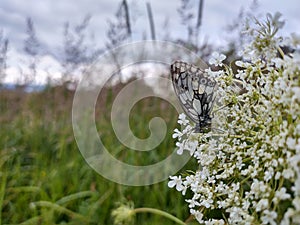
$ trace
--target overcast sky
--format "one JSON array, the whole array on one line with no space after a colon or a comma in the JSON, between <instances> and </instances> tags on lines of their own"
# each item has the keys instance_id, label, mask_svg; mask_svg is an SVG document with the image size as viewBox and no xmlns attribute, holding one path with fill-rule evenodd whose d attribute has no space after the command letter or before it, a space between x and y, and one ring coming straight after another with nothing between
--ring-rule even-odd
<instances>
[{"instance_id":1,"label":"overcast sky","mask_svg":"<svg viewBox=\"0 0 300 225\"><path fill-rule=\"evenodd\" d=\"M90 33L94 35L96 45L99 47L104 47L107 40L106 33L108 26L106 20L113 17L120 4L121 0L61 0L57 1L53 0L0 0L0 27L10 42L10 63L14 64L18 55L22 55L26 27L25 24L26 17L30 17L33 19L37 36L44 46L50 51L59 56L59 50L62 45L63 35L63 25L67 20L72 24L77 24L88 14L92 15L89 27ZM248 9L251 4L252 0L205 0L203 14L201 32L201 38L205 37L214 43L219 44L224 43L224 27L232 22L238 15L241 8ZM186 32L180 22L177 10L180 4L180 0L165 1L161 0L147 0L152 6L158 39L161 38L164 32L162 28L167 17L169 21L168 32L173 38L186 36ZM267 12L273 13L277 11L281 12L286 22L284 33L290 33L295 32L300 34L300 5L298 0L259 0L257 12L263 14ZM146 9L146 1L142 0L128 0L131 12L132 28L135 40L141 39L146 34L148 38L150 37Z\"/></svg>"}]
</instances>

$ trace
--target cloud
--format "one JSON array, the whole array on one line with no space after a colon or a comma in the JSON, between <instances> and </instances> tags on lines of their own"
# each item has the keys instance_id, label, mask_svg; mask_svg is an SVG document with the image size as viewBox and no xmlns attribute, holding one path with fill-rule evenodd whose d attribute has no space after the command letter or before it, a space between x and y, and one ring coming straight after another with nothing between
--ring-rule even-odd
<instances>
[{"instance_id":1,"label":"cloud","mask_svg":"<svg viewBox=\"0 0 300 225\"><path fill-rule=\"evenodd\" d=\"M23 83L26 78L26 74L31 74L28 66L29 62L25 54L21 52L14 49L9 50L8 59L15 59L8 62L9 65L6 71L6 76L3 83ZM52 80L59 80L62 75L62 68L60 62L50 55L45 55L40 57L37 64L35 84L43 84L47 83L47 80L50 75Z\"/></svg>"},{"instance_id":2,"label":"cloud","mask_svg":"<svg viewBox=\"0 0 300 225\"><path fill-rule=\"evenodd\" d=\"M37 0L29 0L25 1L13 0L1 0L0 13L0 27L4 28L11 41L17 48L21 48L25 33L25 18L29 16L32 17L36 27L37 34L41 41L51 48L56 48L62 41L63 26L64 22L69 21L73 24L78 24L86 14L92 14L92 19L90 23L90 32L94 33L99 45L104 46L106 38L107 23L107 19L113 17L120 4L121 0L106 1L88 0L80 0L76 1L70 0L59 0L61 1L45 0L41 1ZM232 21L237 15L241 7L247 8L251 4L252 0L245 1L233 0L227 1L212 0L208 1L204 1L203 24L201 31L203 35L209 36L213 39L219 39L224 26ZM151 0L151 4L157 31L157 36L163 33L162 25L166 17L170 17L170 33L177 35L184 35L186 32L181 25L179 16L177 10L180 4L180 0L172 1ZM290 0L288 4L279 0L266 0L264 1L259 1L261 11L268 12L281 11L286 18L294 25L300 20L299 8L297 0ZM130 14L133 19L132 22L133 29L137 38L142 38L143 31L149 34L149 27L146 8L146 1L129 0L130 7ZM290 25L288 29L294 29ZM197 13L197 7L194 12Z\"/></svg>"},{"instance_id":3,"label":"cloud","mask_svg":"<svg viewBox=\"0 0 300 225\"><path fill-rule=\"evenodd\" d=\"M25 23L27 17L31 17L33 19L37 35L44 44L53 48L53 47L62 42L63 24L68 21L72 24L78 24L83 19L85 15L89 14L93 15L90 25L90 31L94 31L96 36L102 38L105 36L106 18L113 14L117 7L117 2L103 3L94 0L82 1L63 0L59 1L45 0L41 1L37 0L20 1L12 0L2 0L0 8L0 28L3 28L11 42L16 48L20 49L22 48L26 30Z\"/></svg>"},{"instance_id":4,"label":"cloud","mask_svg":"<svg viewBox=\"0 0 300 225\"><path fill-rule=\"evenodd\" d=\"M63 35L63 24L68 20L72 26L78 24L87 14L91 14L92 18L89 25L89 33L94 34L95 40L95 47L104 47L107 40L106 33L108 27L107 23L107 19L113 17L122 0L101 1L95 0L62 0L58 1L48 0L29 0L25 1L15 0L1 0L0 11L0 26L10 41L10 51L15 51L12 55L11 63L15 64L22 52L23 46L23 42L26 36L26 17L30 17L33 19L37 36L44 47L50 52L50 56L57 60L62 59ZM200 38L209 37L209 41L215 44L224 43L224 27L236 18L241 7L248 8L253 0L247 0L243 1L237 0L224 1L218 0L204 0L203 23L201 29ZM187 30L182 26L177 10L180 4L179 0L170 1L154 0L147 1L151 3L156 29L157 38L163 38L164 34L168 34L175 39L187 37ZM280 11L287 22L284 31L285 33L300 32L299 28L300 14L300 5L297 0L290 0L286 3L281 0L266 0L257 2L260 4L259 11L263 13ZM150 38L149 22L147 17L146 0L128 0L130 7L130 13L134 40L141 40L146 32L148 38ZM162 29L165 18L169 18L169 25L168 29ZM197 13L197 7L194 12Z\"/></svg>"}]
</instances>

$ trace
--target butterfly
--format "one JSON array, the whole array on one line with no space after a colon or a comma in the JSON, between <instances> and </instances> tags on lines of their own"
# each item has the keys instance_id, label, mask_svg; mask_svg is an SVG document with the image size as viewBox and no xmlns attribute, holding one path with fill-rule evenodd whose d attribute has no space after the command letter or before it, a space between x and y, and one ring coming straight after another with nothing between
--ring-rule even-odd
<instances>
[{"instance_id":1,"label":"butterfly","mask_svg":"<svg viewBox=\"0 0 300 225\"><path fill-rule=\"evenodd\" d=\"M192 121L196 124L195 129L195 133L205 133L211 130L212 119L211 114L213 106L215 99L214 92L217 86L216 81L212 78L208 77L207 73L203 69L199 68L194 65L185 62L179 61L175 61L171 66L170 71L171 73L171 77L174 89L184 111Z\"/></svg>"}]
</instances>

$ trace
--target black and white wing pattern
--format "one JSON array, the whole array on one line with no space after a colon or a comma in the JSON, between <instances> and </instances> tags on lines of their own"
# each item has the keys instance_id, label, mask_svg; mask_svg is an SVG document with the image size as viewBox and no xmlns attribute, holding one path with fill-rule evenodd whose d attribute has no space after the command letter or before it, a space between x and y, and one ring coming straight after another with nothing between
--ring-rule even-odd
<instances>
[{"instance_id":1,"label":"black and white wing pattern","mask_svg":"<svg viewBox=\"0 0 300 225\"><path fill-rule=\"evenodd\" d=\"M209 78L205 72L205 71L191 64L186 63L181 61L175 61L171 66L171 76L173 85L175 92L178 97L183 109L192 121L196 123L195 131L199 133L206 132L211 129L211 118L210 114L212 110L214 101L215 99L214 95L214 91L216 87L216 82L213 78Z\"/></svg>"}]
</instances>

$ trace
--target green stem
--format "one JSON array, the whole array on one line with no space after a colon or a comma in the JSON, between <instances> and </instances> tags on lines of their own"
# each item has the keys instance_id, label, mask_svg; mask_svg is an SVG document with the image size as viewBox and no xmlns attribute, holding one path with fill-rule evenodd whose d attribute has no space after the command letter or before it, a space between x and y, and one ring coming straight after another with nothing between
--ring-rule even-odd
<instances>
[{"instance_id":1,"label":"green stem","mask_svg":"<svg viewBox=\"0 0 300 225\"><path fill-rule=\"evenodd\" d=\"M94 193L96 192L90 191L84 191L80 192L66 196L57 201L56 200L56 204L61 205L65 204L71 201L76 200L80 198L90 197L96 194Z\"/></svg>"},{"instance_id":2,"label":"green stem","mask_svg":"<svg viewBox=\"0 0 300 225\"><path fill-rule=\"evenodd\" d=\"M42 218L41 216L35 216L37 217L33 217L27 220L22 222L23 223L17 224L20 225L24 225L37 224L41 224Z\"/></svg>"},{"instance_id":3,"label":"green stem","mask_svg":"<svg viewBox=\"0 0 300 225\"><path fill-rule=\"evenodd\" d=\"M279 53L282 57L283 59L284 57L284 53L282 49L278 46L276 47Z\"/></svg>"},{"instance_id":4,"label":"green stem","mask_svg":"<svg viewBox=\"0 0 300 225\"><path fill-rule=\"evenodd\" d=\"M71 217L72 218L76 218L86 222L89 222L89 219L82 215L74 212L66 208L54 203L46 201L37 201L39 202L34 202L32 203L34 206L50 208L56 211L67 215Z\"/></svg>"},{"instance_id":5,"label":"green stem","mask_svg":"<svg viewBox=\"0 0 300 225\"><path fill-rule=\"evenodd\" d=\"M2 176L0 188L0 224L2 224L2 210L4 198L6 185L7 179L7 175L5 170L2 174Z\"/></svg>"},{"instance_id":6,"label":"green stem","mask_svg":"<svg viewBox=\"0 0 300 225\"><path fill-rule=\"evenodd\" d=\"M184 222L180 220L176 217L164 211L156 209L150 208L137 208L133 210L135 214L136 213L151 213L166 217L167 218L177 223L182 225L186 225L186 223L184 223Z\"/></svg>"},{"instance_id":7,"label":"green stem","mask_svg":"<svg viewBox=\"0 0 300 225\"><path fill-rule=\"evenodd\" d=\"M16 193L21 192L40 192L41 190L41 188L40 187L32 186L18 186L20 187L15 187L7 188L7 192L18 192Z\"/></svg>"}]
</instances>

